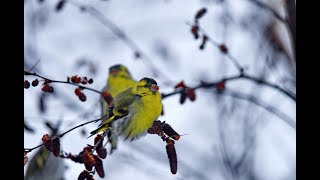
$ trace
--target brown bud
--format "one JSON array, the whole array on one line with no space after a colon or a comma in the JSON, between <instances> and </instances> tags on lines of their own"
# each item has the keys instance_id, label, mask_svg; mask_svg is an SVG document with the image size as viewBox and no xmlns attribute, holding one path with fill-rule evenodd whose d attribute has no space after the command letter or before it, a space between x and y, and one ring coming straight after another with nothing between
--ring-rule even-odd
<instances>
[{"instance_id":1,"label":"brown bud","mask_svg":"<svg viewBox=\"0 0 320 180\"><path fill-rule=\"evenodd\" d=\"M181 103L179 104L184 104L185 101L187 96L186 95L185 91L184 90L181 94L179 102Z\"/></svg>"},{"instance_id":2,"label":"brown bud","mask_svg":"<svg viewBox=\"0 0 320 180\"><path fill-rule=\"evenodd\" d=\"M193 25L195 26L192 26L191 31L194 36L195 39L198 39L199 37L199 27L197 25Z\"/></svg>"},{"instance_id":3,"label":"brown bud","mask_svg":"<svg viewBox=\"0 0 320 180\"><path fill-rule=\"evenodd\" d=\"M52 142L52 149L51 149L54 155L57 157L60 155L60 140L59 139L61 138L57 137L53 139Z\"/></svg>"},{"instance_id":4,"label":"brown bud","mask_svg":"<svg viewBox=\"0 0 320 180\"><path fill-rule=\"evenodd\" d=\"M228 51L227 47L223 44L222 44L218 46L220 47L219 48L222 53L227 54L228 52Z\"/></svg>"},{"instance_id":5,"label":"brown bud","mask_svg":"<svg viewBox=\"0 0 320 180\"><path fill-rule=\"evenodd\" d=\"M49 135L48 134L44 134L46 135L43 135L42 140L43 143L46 148L50 151L51 151L52 145L52 141Z\"/></svg>"},{"instance_id":6,"label":"brown bud","mask_svg":"<svg viewBox=\"0 0 320 180\"><path fill-rule=\"evenodd\" d=\"M195 20L198 21L198 19L199 19L204 16L204 15L207 11L207 9L206 8L202 8L196 13L195 18Z\"/></svg>"}]
</instances>

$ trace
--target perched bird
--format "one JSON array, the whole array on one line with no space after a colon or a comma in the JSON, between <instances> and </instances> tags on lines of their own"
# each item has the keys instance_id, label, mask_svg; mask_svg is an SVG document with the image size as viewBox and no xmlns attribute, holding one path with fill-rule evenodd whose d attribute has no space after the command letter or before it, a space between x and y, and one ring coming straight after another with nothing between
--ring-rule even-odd
<instances>
[{"instance_id":1,"label":"perched bird","mask_svg":"<svg viewBox=\"0 0 320 180\"><path fill-rule=\"evenodd\" d=\"M133 140L145 134L146 134L147 130L152 126L154 121L160 116L162 109L161 96L159 92L159 88L156 81L150 78L143 78L131 87L120 93L113 99L113 103L112 110L110 113L112 116L100 124L98 128L90 133L92 135L103 131L109 128L110 122L119 121L118 125L113 131L122 136L126 139Z\"/></svg>"},{"instance_id":2,"label":"perched bird","mask_svg":"<svg viewBox=\"0 0 320 180\"><path fill-rule=\"evenodd\" d=\"M136 82L131 76L130 72L129 71L125 66L118 64L119 65L115 65L109 68L109 73L107 81L107 85L103 88L102 92L106 92L106 91L110 93L112 97L113 98L121 92L133 86ZM101 101L102 109L101 114L104 115L109 107L109 106L106 101L102 98L99 100Z\"/></svg>"},{"instance_id":3,"label":"perched bird","mask_svg":"<svg viewBox=\"0 0 320 180\"><path fill-rule=\"evenodd\" d=\"M121 92L133 86L136 82L132 77L129 71L125 66L118 64L109 68L109 73L107 81L107 85L103 88L102 92L108 92L110 93L112 98L113 98ZM111 146L111 154L117 147L117 138L116 134L109 130L108 135L109 140L110 138ZM109 105L108 104L104 99L102 96L100 100L101 106L101 117L106 115L109 109ZM108 126L112 127L112 123L109 123ZM103 121L102 120L101 124L105 122Z\"/></svg>"}]
</instances>

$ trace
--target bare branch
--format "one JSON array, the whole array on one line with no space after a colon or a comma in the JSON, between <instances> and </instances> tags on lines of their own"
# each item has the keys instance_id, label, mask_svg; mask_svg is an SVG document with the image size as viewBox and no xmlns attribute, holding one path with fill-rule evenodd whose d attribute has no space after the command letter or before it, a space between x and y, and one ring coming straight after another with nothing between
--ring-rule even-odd
<instances>
[{"instance_id":1,"label":"bare branch","mask_svg":"<svg viewBox=\"0 0 320 180\"><path fill-rule=\"evenodd\" d=\"M226 90L221 93L223 95L229 95L229 96L244 100L245 100L254 104L258 106L263 108L269 112L277 116L293 128L296 129L296 123L288 116L280 111L276 108L269 105L267 103L256 97L251 95L247 95L239 92L237 92L230 90Z\"/></svg>"},{"instance_id":2,"label":"bare branch","mask_svg":"<svg viewBox=\"0 0 320 180\"><path fill-rule=\"evenodd\" d=\"M24 70L24 75L30 76L28 75L38 77L44 80L48 80L51 83L59 83L68 84L79 87L82 89L86 89L94 92L100 94L101 94L103 93L99 91L91 88L74 83L66 81L54 80L47 78L43 76L39 75L36 73L32 73Z\"/></svg>"},{"instance_id":3,"label":"bare branch","mask_svg":"<svg viewBox=\"0 0 320 180\"><path fill-rule=\"evenodd\" d=\"M295 95L288 91L275 84L268 82L262 79L261 79L242 73L242 74L234 76L227 77L220 80L209 83L205 82L201 82L199 85L192 88L191 89L195 90L201 88L215 88L216 85L221 82L225 82L234 80L243 79L247 79L260 84L263 85L270 87L283 93L295 101L296 101L296 99ZM176 90L174 91L166 94L162 94L162 99L166 98L173 95L181 93L184 90Z\"/></svg>"},{"instance_id":4,"label":"bare branch","mask_svg":"<svg viewBox=\"0 0 320 180\"><path fill-rule=\"evenodd\" d=\"M59 135L58 135L52 139L52 140L56 138L61 138L68 133L78 128L91 123L100 121L101 120L106 116L103 116L97 119L86 122L74 127L63 133ZM44 144L41 144L37 146L32 148L25 148L24 151L28 153L42 146Z\"/></svg>"},{"instance_id":5,"label":"bare branch","mask_svg":"<svg viewBox=\"0 0 320 180\"><path fill-rule=\"evenodd\" d=\"M262 2L258 0L248 0L253 3L259 7L270 12L275 18L284 23L287 23L286 19L283 18L283 16L282 18L280 14L270 7Z\"/></svg>"}]
</instances>

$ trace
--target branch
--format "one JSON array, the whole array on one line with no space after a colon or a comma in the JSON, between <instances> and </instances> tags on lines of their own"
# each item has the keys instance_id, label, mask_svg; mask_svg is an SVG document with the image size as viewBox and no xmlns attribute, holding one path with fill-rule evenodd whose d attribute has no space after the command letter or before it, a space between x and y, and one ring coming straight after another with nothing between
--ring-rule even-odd
<instances>
[{"instance_id":1,"label":"branch","mask_svg":"<svg viewBox=\"0 0 320 180\"><path fill-rule=\"evenodd\" d=\"M270 7L262 2L258 0L248 0L253 3L259 7L270 12L275 18L284 23L287 23L286 19L283 18L283 16L282 18L280 14Z\"/></svg>"},{"instance_id":2,"label":"branch","mask_svg":"<svg viewBox=\"0 0 320 180\"><path fill-rule=\"evenodd\" d=\"M232 76L213 82L209 83L201 81L200 85L194 87L189 89L196 90L202 88L206 89L211 88L215 88L217 89L217 93L220 93L241 99L252 103L265 109L271 113L277 116L293 128L296 129L296 123L289 117L285 114L273 107L269 105L265 102L258 98L251 95L241 94L243 93L236 92L219 87L223 82L223 87L226 82L239 79L248 79L252 81L266 85L277 89L280 88L279 91L289 93L289 92L284 90L278 86L274 84L265 81L261 79L253 78L250 76L243 74L241 74L237 76ZM172 96L176 94L182 94L185 89L180 88L170 93L164 94L162 94L162 99ZM295 96L294 99L295 101Z\"/></svg>"},{"instance_id":3,"label":"branch","mask_svg":"<svg viewBox=\"0 0 320 180\"><path fill-rule=\"evenodd\" d=\"M266 81L262 79L256 78L256 77L245 74L243 76L244 80L245 79L253 81L259 84L260 84L270 87L279 91L285 94L289 97L295 101L296 101L296 97L295 94L294 94L290 91L288 91L282 88L276 84L271 83Z\"/></svg>"},{"instance_id":4,"label":"branch","mask_svg":"<svg viewBox=\"0 0 320 180\"><path fill-rule=\"evenodd\" d=\"M246 74L245 73L241 73L241 74L233 76L228 77L214 82L209 83L205 82L201 82L199 85L192 88L190 89L195 90L201 88L215 88L217 84L223 82L225 83L229 81L241 79L247 79L257 83L260 84L270 87L279 91L283 93L295 101L296 101L296 99L295 95L288 91L275 84L268 82L262 79L257 78ZM170 93L164 94L162 94L162 99L166 98L173 95L181 93L184 90L182 89L178 89L180 90L176 90Z\"/></svg>"},{"instance_id":5,"label":"branch","mask_svg":"<svg viewBox=\"0 0 320 180\"><path fill-rule=\"evenodd\" d=\"M296 124L293 119L292 119L288 116L277 109L267 104L267 103L256 97L251 95L248 95L230 90L226 90L221 93L223 95L228 95L232 97L240 99L245 100L263 108L273 114L277 116L293 128L296 129ZM219 93L221 92L216 92Z\"/></svg>"},{"instance_id":6,"label":"branch","mask_svg":"<svg viewBox=\"0 0 320 180\"><path fill-rule=\"evenodd\" d=\"M103 116L97 119L86 122L79 125L70 129L67 131L59 135L58 135L54 138L52 140L56 138L61 138L68 133L78 128L91 123L100 121L101 120L106 116ZM44 144L41 144L37 146L32 148L25 148L24 151L28 153L42 146Z\"/></svg>"},{"instance_id":7,"label":"branch","mask_svg":"<svg viewBox=\"0 0 320 180\"><path fill-rule=\"evenodd\" d=\"M199 36L198 32L201 32L204 39L209 42L214 46L219 49L221 53L227 56L228 58L234 65L238 70L240 74L239 76L233 77L229 80L238 79L247 79L266 86L270 87L283 93L295 101L296 101L296 95L291 92L286 90L275 84L273 84L262 79L260 79L250 75L247 75L244 70L244 67L240 65L239 60L234 57L234 56L230 54L228 49L225 44L219 43L210 37L200 25L196 20L194 24L187 22L187 25L191 26L192 30L192 32L195 36L195 38L197 38L196 36ZM175 92L162 96L164 97L175 94L179 93L180 92ZM215 83L211 83L210 82L209 87L215 86L217 84ZM198 88L203 87L201 84ZM227 78L225 81L230 79Z\"/></svg>"},{"instance_id":8,"label":"branch","mask_svg":"<svg viewBox=\"0 0 320 180\"><path fill-rule=\"evenodd\" d=\"M41 79L49 81L49 83L58 83L69 84L75 86L76 86L82 89L86 89L94 92L99 94L103 94L104 93L97 90L84 86L74 83L67 81L53 80L37 74L38 73L32 73L24 70L24 75L31 76L33 76L41 78Z\"/></svg>"}]
</instances>

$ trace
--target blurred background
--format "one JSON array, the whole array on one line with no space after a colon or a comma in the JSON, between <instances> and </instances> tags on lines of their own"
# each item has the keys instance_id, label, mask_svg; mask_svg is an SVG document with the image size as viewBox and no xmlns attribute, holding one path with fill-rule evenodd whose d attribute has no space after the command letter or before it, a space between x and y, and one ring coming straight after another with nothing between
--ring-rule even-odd
<instances>
[{"instance_id":1,"label":"blurred background","mask_svg":"<svg viewBox=\"0 0 320 180\"><path fill-rule=\"evenodd\" d=\"M161 93L171 93L175 85L183 80L190 88L199 85L201 81L213 82L239 73L233 63L212 43L207 43L202 51L200 47L201 39L195 40L190 27L198 10L205 7L208 11L199 21L201 27L211 39L226 46L229 52L245 70L247 74L274 84L292 94L296 94L295 23L295 2L290 0L139 0L132 1L118 0L49 0L24 0L24 67L27 71L40 61L31 71L52 79L64 80L73 75L86 76L95 80L89 87L99 90L103 88L106 82L109 67L120 63L128 67L133 77L138 80L144 77L154 78L159 84ZM178 160L178 171L176 175L171 174L164 142L157 135L148 135L134 142L120 142L117 151L102 161L107 179L137 179L141 180L156 179L180 180L184 179L207 180L292 180L296 179L296 101L278 90L246 79L240 79L225 83L226 88L222 93L213 88L196 90L196 101L179 104L179 95L171 96L163 100L165 114L158 119L167 122L180 134L186 134L175 144ZM59 126L58 132L63 132L77 125L100 117L99 95L86 90L87 101L81 102L74 94L74 86L63 84L53 84L55 93L43 93L40 86L24 90L24 120L25 124L24 147L29 148L40 145L42 135L54 133L47 125ZM28 167L32 176L25 179L76 179L84 168L83 164L48 156L42 160L43 169L35 168L39 160L31 164L31 159L42 153L39 149L28 154L30 162L24 167L26 175ZM61 139L61 148L66 152L77 154L88 144L93 144L93 138L87 139L89 132L96 128L98 124L89 124L68 134ZM31 82L35 77L24 76ZM101 179L96 174L94 179Z\"/></svg>"}]
</instances>

